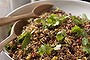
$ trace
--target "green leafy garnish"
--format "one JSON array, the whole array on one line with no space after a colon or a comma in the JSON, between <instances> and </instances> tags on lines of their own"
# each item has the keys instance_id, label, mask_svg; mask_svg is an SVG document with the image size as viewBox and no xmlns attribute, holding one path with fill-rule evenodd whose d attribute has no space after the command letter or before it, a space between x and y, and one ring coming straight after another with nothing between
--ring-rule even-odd
<instances>
[{"instance_id":1,"label":"green leafy garnish","mask_svg":"<svg viewBox=\"0 0 90 60\"><path fill-rule=\"evenodd\" d=\"M39 22L41 22L44 28L48 27L46 28L51 28L55 27L59 25L63 22L65 21L65 19L69 16L59 16L56 14L50 14L48 18L40 20Z\"/></svg>"},{"instance_id":2,"label":"green leafy garnish","mask_svg":"<svg viewBox=\"0 0 90 60\"><path fill-rule=\"evenodd\" d=\"M22 43L22 49L26 47L30 41L31 35L30 31L29 33L28 31L25 35L24 39Z\"/></svg>"},{"instance_id":3,"label":"green leafy garnish","mask_svg":"<svg viewBox=\"0 0 90 60\"><path fill-rule=\"evenodd\" d=\"M83 47L83 51L87 53L88 54L90 54L90 48L88 47Z\"/></svg>"},{"instance_id":4,"label":"green leafy garnish","mask_svg":"<svg viewBox=\"0 0 90 60\"><path fill-rule=\"evenodd\" d=\"M83 37L87 37L88 36L87 32L83 29L82 30L82 35Z\"/></svg>"},{"instance_id":5,"label":"green leafy garnish","mask_svg":"<svg viewBox=\"0 0 90 60\"><path fill-rule=\"evenodd\" d=\"M88 39L84 37L83 39L82 37L82 45L84 46L88 44L89 43Z\"/></svg>"},{"instance_id":6,"label":"green leafy garnish","mask_svg":"<svg viewBox=\"0 0 90 60\"><path fill-rule=\"evenodd\" d=\"M82 39L83 51L87 53L88 54L90 54L90 43L87 38L83 37L85 38L82 38Z\"/></svg>"},{"instance_id":7,"label":"green leafy garnish","mask_svg":"<svg viewBox=\"0 0 90 60\"><path fill-rule=\"evenodd\" d=\"M77 33L78 37L79 36L87 37L87 34L84 29L82 29L78 26L76 25L71 29L72 33Z\"/></svg>"},{"instance_id":8,"label":"green leafy garnish","mask_svg":"<svg viewBox=\"0 0 90 60\"><path fill-rule=\"evenodd\" d=\"M72 32L74 33L78 32L77 33L81 32L81 28L78 26L76 25L72 28Z\"/></svg>"},{"instance_id":9,"label":"green leafy garnish","mask_svg":"<svg viewBox=\"0 0 90 60\"><path fill-rule=\"evenodd\" d=\"M46 25L46 23L44 19L42 20L41 21L41 22L43 26L43 28L44 28L48 27Z\"/></svg>"},{"instance_id":10,"label":"green leafy garnish","mask_svg":"<svg viewBox=\"0 0 90 60\"><path fill-rule=\"evenodd\" d=\"M43 44L45 45L40 45L42 46L38 49L38 53L42 56L44 54L50 54L52 50L52 48L47 44Z\"/></svg>"},{"instance_id":11,"label":"green leafy garnish","mask_svg":"<svg viewBox=\"0 0 90 60\"><path fill-rule=\"evenodd\" d=\"M22 49L26 47L27 46L29 42L29 38L27 37L25 37L22 43Z\"/></svg>"},{"instance_id":12,"label":"green leafy garnish","mask_svg":"<svg viewBox=\"0 0 90 60\"><path fill-rule=\"evenodd\" d=\"M27 34L28 33L23 33L25 34L21 34L18 39L19 40L23 39Z\"/></svg>"},{"instance_id":13,"label":"green leafy garnish","mask_svg":"<svg viewBox=\"0 0 90 60\"><path fill-rule=\"evenodd\" d=\"M42 21L39 19L37 19L36 22L39 23Z\"/></svg>"},{"instance_id":14,"label":"green leafy garnish","mask_svg":"<svg viewBox=\"0 0 90 60\"><path fill-rule=\"evenodd\" d=\"M79 25L83 24L83 20L80 19L75 16L72 16L73 22L74 23L77 25Z\"/></svg>"},{"instance_id":15,"label":"green leafy garnish","mask_svg":"<svg viewBox=\"0 0 90 60\"><path fill-rule=\"evenodd\" d=\"M60 19L63 23L67 17L68 19L68 16L61 16Z\"/></svg>"},{"instance_id":16,"label":"green leafy garnish","mask_svg":"<svg viewBox=\"0 0 90 60\"><path fill-rule=\"evenodd\" d=\"M82 19L87 20L89 20L86 14L82 14Z\"/></svg>"},{"instance_id":17,"label":"green leafy garnish","mask_svg":"<svg viewBox=\"0 0 90 60\"><path fill-rule=\"evenodd\" d=\"M5 47L5 48L8 52L11 48L9 44L8 43Z\"/></svg>"},{"instance_id":18,"label":"green leafy garnish","mask_svg":"<svg viewBox=\"0 0 90 60\"><path fill-rule=\"evenodd\" d=\"M57 40L60 41L66 36L66 31L61 31L63 32L58 32L56 36Z\"/></svg>"},{"instance_id":19,"label":"green leafy garnish","mask_svg":"<svg viewBox=\"0 0 90 60\"><path fill-rule=\"evenodd\" d=\"M26 47L30 41L31 35L31 33L29 32L25 32L25 33L20 35L16 43L18 44L22 44L22 49Z\"/></svg>"},{"instance_id":20,"label":"green leafy garnish","mask_svg":"<svg viewBox=\"0 0 90 60\"><path fill-rule=\"evenodd\" d=\"M47 20L47 23L49 27L53 27L56 26L60 24L60 22L59 18L57 14L51 14Z\"/></svg>"}]
</instances>

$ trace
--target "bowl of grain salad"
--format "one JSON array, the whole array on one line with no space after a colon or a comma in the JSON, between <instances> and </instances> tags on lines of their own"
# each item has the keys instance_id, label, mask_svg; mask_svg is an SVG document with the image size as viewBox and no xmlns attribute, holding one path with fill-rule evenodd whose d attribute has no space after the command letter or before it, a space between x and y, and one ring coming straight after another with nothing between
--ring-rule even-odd
<instances>
[{"instance_id":1,"label":"bowl of grain salad","mask_svg":"<svg viewBox=\"0 0 90 60\"><path fill-rule=\"evenodd\" d=\"M8 15L14 15L26 13L30 12L34 7L40 4L51 3L55 6L49 11L44 13L43 13L37 18L31 18L27 20L30 23L23 27L22 34L18 36L9 43L8 43L3 51L11 60L90 60L90 28L90 24L89 15L90 17L89 10L90 9L89 6L90 4L88 2L78 1L39 1L41 2L36 2L27 4L23 6L22 6L15 10L11 13ZM25 11L26 10L28 11Z\"/></svg>"}]
</instances>

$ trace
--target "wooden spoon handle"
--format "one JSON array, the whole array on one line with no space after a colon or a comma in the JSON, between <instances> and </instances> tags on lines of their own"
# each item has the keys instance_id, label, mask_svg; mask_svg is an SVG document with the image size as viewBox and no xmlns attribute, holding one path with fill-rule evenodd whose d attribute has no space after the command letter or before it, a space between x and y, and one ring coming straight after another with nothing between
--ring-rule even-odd
<instances>
[{"instance_id":1,"label":"wooden spoon handle","mask_svg":"<svg viewBox=\"0 0 90 60\"><path fill-rule=\"evenodd\" d=\"M34 17L35 18L37 16L32 13L28 13L26 14L16 16L12 16L0 18L0 26L1 26L14 22L18 20L25 20L23 19Z\"/></svg>"},{"instance_id":2,"label":"wooden spoon handle","mask_svg":"<svg viewBox=\"0 0 90 60\"><path fill-rule=\"evenodd\" d=\"M0 53L2 50L6 45L7 44L12 40L17 37L16 36L16 35L13 34L11 35L1 42L0 43Z\"/></svg>"}]
</instances>

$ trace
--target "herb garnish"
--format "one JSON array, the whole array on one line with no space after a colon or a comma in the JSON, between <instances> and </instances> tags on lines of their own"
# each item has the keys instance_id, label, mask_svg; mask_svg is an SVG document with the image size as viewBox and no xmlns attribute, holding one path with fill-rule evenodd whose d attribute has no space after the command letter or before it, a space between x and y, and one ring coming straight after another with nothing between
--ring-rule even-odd
<instances>
[{"instance_id":1,"label":"herb garnish","mask_svg":"<svg viewBox=\"0 0 90 60\"><path fill-rule=\"evenodd\" d=\"M42 46L38 49L38 53L42 56L44 54L48 54L49 55L51 53L52 49L48 44L43 44L45 45L40 45Z\"/></svg>"},{"instance_id":2,"label":"herb garnish","mask_svg":"<svg viewBox=\"0 0 90 60\"><path fill-rule=\"evenodd\" d=\"M78 37L79 36L87 37L87 34L84 29L80 28L80 27L76 25L71 29L72 33L77 33Z\"/></svg>"},{"instance_id":3,"label":"herb garnish","mask_svg":"<svg viewBox=\"0 0 90 60\"><path fill-rule=\"evenodd\" d=\"M82 39L83 51L87 53L88 54L90 54L90 43L87 38L83 37L85 38L82 38Z\"/></svg>"},{"instance_id":4,"label":"herb garnish","mask_svg":"<svg viewBox=\"0 0 90 60\"><path fill-rule=\"evenodd\" d=\"M63 30L63 31L57 33L56 37L58 41L61 41L66 35L66 31Z\"/></svg>"},{"instance_id":5,"label":"herb garnish","mask_svg":"<svg viewBox=\"0 0 90 60\"><path fill-rule=\"evenodd\" d=\"M83 20L79 18L75 17L77 16L72 16L73 22L74 23L77 25L82 25L83 24Z\"/></svg>"},{"instance_id":6,"label":"herb garnish","mask_svg":"<svg viewBox=\"0 0 90 60\"><path fill-rule=\"evenodd\" d=\"M21 43L22 45L22 49L26 47L30 41L31 35L31 33L30 32L26 32L26 33L20 35L20 36L17 41L17 45L21 40L23 42Z\"/></svg>"}]
</instances>

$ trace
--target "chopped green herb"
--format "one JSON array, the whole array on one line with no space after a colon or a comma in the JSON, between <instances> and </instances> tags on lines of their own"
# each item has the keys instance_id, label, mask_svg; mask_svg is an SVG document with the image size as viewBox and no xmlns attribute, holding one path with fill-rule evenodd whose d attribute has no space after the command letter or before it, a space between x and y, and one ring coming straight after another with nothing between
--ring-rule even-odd
<instances>
[{"instance_id":1,"label":"chopped green herb","mask_svg":"<svg viewBox=\"0 0 90 60\"><path fill-rule=\"evenodd\" d=\"M83 37L85 38L82 38L82 39L83 51L87 53L88 54L90 54L90 43L87 38Z\"/></svg>"},{"instance_id":2,"label":"chopped green herb","mask_svg":"<svg viewBox=\"0 0 90 60\"><path fill-rule=\"evenodd\" d=\"M74 26L71 31L74 33L77 33L78 36L82 35L83 30L78 26Z\"/></svg>"},{"instance_id":3,"label":"chopped green herb","mask_svg":"<svg viewBox=\"0 0 90 60\"><path fill-rule=\"evenodd\" d=\"M86 14L82 14L82 19L87 20L89 20Z\"/></svg>"},{"instance_id":4,"label":"chopped green herb","mask_svg":"<svg viewBox=\"0 0 90 60\"><path fill-rule=\"evenodd\" d=\"M30 43L31 33L29 32L25 32L25 33L20 35L16 43L19 44L22 44L22 49L26 47L27 44L28 46L29 41ZM22 43L20 43L20 42L21 42Z\"/></svg>"},{"instance_id":5,"label":"chopped green herb","mask_svg":"<svg viewBox=\"0 0 90 60\"><path fill-rule=\"evenodd\" d=\"M74 33L77 32L81 32L81 28L80 27L75 25L72 29L73 34Z\"/></svg>"},{"instance_id":6,"label":"chopped green herb","mask_svg":"<svg viewBox=\"0 0 90 60\"><path fill-rule=\"evenodd\" d=\"M44 28L46 28L46 23L44 19L42 20L41 21L41 22Z\"/></svg>"},{"instance_id":7,"label":"chopped green herb","mask_svg":"<svg viewBox=\"0 0 90 60\"><path fill-rule=\"evenodd\" d=\"M39 23L42 21L39 19L37 19L36 22Z\"/></svg>"},{"instance_id":8,"label":"chopped green herb","mask_svg":"<svg viewBox=\"0 0 90 60\"><path fill-rule=\"evenodd\" d=\"M60 17L56 14L53 14L49 15L49 17L45 20L41 20L41 23L43 24L43 28L44 27L52 28L59 25L63 22L66 20L65 19L69 16L60 16Z\"/></svg>"},{"instance_id":9,"label":"chopped green herb","mask_svg":"<svg viewBox=\"0 0 90 60\"><path fill-rule=\"evenodd\" d=\"M68 16L61 16L60 19L63 23L64 22L66 18L70 17Z\"/></svg>"},{"instance_id":10,"label":"chopped green herb","mask_svg":"<svg viewBox=\"0 0 90 60\"><path fill-rule=\"evenodd\" d=\"M60 41L66 36L66 31L61 31L63 32L58 32L56 36L57 40Z\"/></svg>"},{"instance_id":11,"label":"chopped green herb","mask_svg":"<svg viewBox=\"0 0 90 60\"><path fill-rule=\"evenodd\" d=\"M51 27L56 26L60 24L60 21L57 14L51 14L47 20L48 26L53 26Z\"/></svg>"},{"instance_id":12,"label":"chopped green herb","mask_svg":"<svg viewBox=\"0 0 90 60\"><path fill-rule=\"evenodd\" d=\"M80 19L75 16L72 16L73 22L77 25L81 25L83 22L84 21Z\"/></svg>"},{"instance_id":13,"label":"chopped green herb","mask_svg":"<svg viewBox=\"0 0 90 60\"><path fill-rule=\"evenodd\" d=\"M89 43L88 39L84 37L83 39L82 37L82 42L83 46L87 45Z\"/></svg>"},{"instance_id":14,"label":"chopped green herb","mask_svg":"<svg viewBox=\"0 0 90 60\"><path fill-rule=\"evenodd\" d=\"M26 34L22 43L22 49L26 47L30 41L31 35L30 31L29 33L28 31L27 34Z\"/></svg>"},{"instance_id":15,"label":"chopped green herb","mask_svg":"<svg viewBox=\"0 0 90 60\"><path fill-rule=\"evenodd\" d=\"M87 31L86 33L84 29L82 29L82 35L83 37L87 37L88 36Z\"/></svg>"},{"instance_id":16,"label":"chopped green herb","mask_svg":"<svg viewBox=\"0 0 90 60\"><path fill-rule=\"evenodd\" d=\"M7 51L11 49L10 45L8 43L5 47L5 48Z\"/></svg>"},{"instance_id":17,"label":"chopped green herb","mask_svg":"<svg viewBox=\"0 0 90 60\"><path fill-rule=\"evenodd\" d=\"M42 56L44 54L50 54L52 50L52 49L48 44L44 44L43 46L42 44L38 51L38 53Z\"/></svg>"},{"instance_id":18,"label":"chopped green herb","mask_svg":"<svg viewBox=\"0 0 90 60\"><path fill-rule=\"evenodd\" d=\"M57 40L59 41L63 39L64 37L61 32L57 32L59 33L56 35Z\"/></svg>"},{"instance_id":19,"label":"chopped green herb","mask_svg":"<svg viewBox=\"0 0 90 60\"><path fill-rule=\"evenodd\" d=\"M22 49L26 47L28 45L29 41L29 37L25 37L22 43Z\"/></svg>"},{"instance_id":20,"label":"chopped green herb","mask_svg":"<svg viewBox=\"0 0 90 60\"><path fill-rule=\"evenodd\" d=\"M77 33L78 37L79 36L87 37L87 33L83 30L85 29L81 29L79 26L75 25L72 29L71 31L74 33Z\"/></svg>"},{"instance_id":21,"label":"chopped green herb","mask_svg":"<svg viewBox=\"0 0 90 60\"><path fill-rule=\"evenodd\" d=\"M23 39L27 34L27 32L25 33L20 35L18 39L19 40Z\"/></svg>"},{"instance_id":22,"label":"chopped green herb","mask_svg":"<svg viewBox=\"0 0 90 60\"><path fill-rule=\"evenodd\" d=\"M83 47L83 51L87 53L88 54L90 54L90 48L86 47Z\"/></svg>"}]
</instances>

